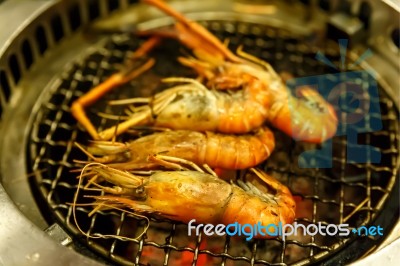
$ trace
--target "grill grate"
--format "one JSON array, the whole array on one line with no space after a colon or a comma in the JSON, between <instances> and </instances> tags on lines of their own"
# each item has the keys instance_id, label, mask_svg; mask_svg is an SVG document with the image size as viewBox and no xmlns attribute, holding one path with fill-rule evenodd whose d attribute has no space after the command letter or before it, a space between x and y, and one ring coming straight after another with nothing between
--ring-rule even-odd
<instances>
[{"instance_id":1,"label":"grill grate","mask_svg":"<svg viewBox=\"0 0 400 266\"><path fill-rule=\"evenodd\" d=\"M115 34L101 48L93 48L82 61L76 63L62 75L43 101L33 123L31 132L29 170L36 173L36 185L49 208L59 222L80 240L109 259L122 264L181 265L204 262L208 265L283 265L295 263L303 264L327 257L339 250L352 241L354 237L342 238L330 236L292 237L284 241L277 239L247 242L238 238L221 237L187 236L187 225L168 221L152 219L151 224L145 235L138 240L126 241L104 238L86 240L77 230L73 221L71 204L77 187L76 173L69 172L79 167L73 159L86 159L73 142L86 143L90 138L76 123L69 111L71 102L115 72L130 52L135 50L143 40L124 34ZM381 164L360 164L346 160L346 150L349 145L345 137L333 137L333 169L303 169L297 167L297 160L302 152L316 147L310 144L297 143L276 131L277 146L275 152L263 166L267 172L288 186L299 200L296 221L306 225L310 223L342 223L347 216L351 216L347 221L352 228L365 224L372 224L393 188L397 173L399 133L397 112L392 102L381 89L379 99L370 99L380 104L380 113L371 113L366 120L368 124L377 117L382 117L383 130L359 135L361 143L378 147L382 154ZM285 71L299 77L330 73L335 74L332 70L314 59L318 49L301 38L296 38L288 31L242 22L211 21L203 23L221 39L229 38L233 50L240 44L244 44L244 50L271 63L278 72ZM153 70L106 96L88 110L93 121L101 129L116 122L97 116L98 112L117 114L122 112L121 108L106 106L108 100L151 94L160 86L159 77L194 75L191 71L180 66L175 59L182 51L174 41L168 41L165 46L154 51L157 63ZM128 214L113 212L99 212L88 218L91 208L77 207L77 216L81 228L89 234L109 235L113 234L132 238L144 229L145 222ZM335 44L328 44L322 50L336 64L340 63L339 53ZM345 115L338 117L342 122L346 119ZM88 200L81 197L78 202L82 203Z\"/></svg>"}]
</instances>

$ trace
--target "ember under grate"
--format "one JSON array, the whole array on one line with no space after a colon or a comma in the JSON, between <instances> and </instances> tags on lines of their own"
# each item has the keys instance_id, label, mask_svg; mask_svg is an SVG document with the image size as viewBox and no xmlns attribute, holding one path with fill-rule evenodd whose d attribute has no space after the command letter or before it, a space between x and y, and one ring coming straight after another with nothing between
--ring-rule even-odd
<instances>
[{"instance_id":1,"label":"ember under grate","mask_svg":"<svg viewBox=\"0 0 400 266\"><path fill-rule=\"evenodd\" d=\"M74 142L86 144L90 138L77 124L70 113L69 108L72 101L112 74L130 52L136 49L143 40L123 34L115 34L103 47L94 49L84 59L62 74L59 81L48 94L37 114L31 130L29 171L36 171L36 184L48 207L62 225L79 239L110 260L123 264L164 265L262 265L280 265L311 262L332 255L355 237L343 238L329 236L301 237L292 237L285 241L278 239L247 242L242 238L187 236L187 225L151 219L151 224L145 235L138 240L126 241L102 238L88 240L77 231L72 216L71 202L77 187L76 173L69 172L78 167L73 159L88 159L74 146ZM314 223L341 223L350 215L347 221L351 227L372 223L374 218L382 211L382 207L393 187L397 174L398 150L398 115L392 102L381 89L379 98L370 101L379 101L381 114L372 114L366 121L381 116L383 127L381 131L363 134L361 138L362 144L372 145L381 149L382 159L380 164L358 164L346 160L346 137L335 137L333 141L334 169L301 169L297 167L298 154L314 145L297 143L276 131L277 147L270 159L263 166L267 172L287 184L298 200L297 222L305 224ZM233 49L240 44L244 44L244 50L271 63L278 72L287 71L298 77L321 74L332 73L330 69L314 59L317 49L303 40L294 38L287 32L250 23L213 21L205 23L220 38L229 38ZM193 73L179 65L175 59L182 51L174 41L168 41L166 45L153 52L157 64L152 71L117 89L88 110L99 129L116 122L96 116L98 112L121 114L121 109L113 109L105 104L108 100L143 95L151 95L159 86L159 77L176 76L189 76ZM113 234L133 238L145 227L144 221L121 212L99 212L88 218L91 208L77 207L78 222L85 232L104 236ZM325 46L324 52L334 63L339 64L337 44ZM78 202L86 202L81 197ZM362 207L354 211L363 202Z\"/></svg>"}]
</instances>

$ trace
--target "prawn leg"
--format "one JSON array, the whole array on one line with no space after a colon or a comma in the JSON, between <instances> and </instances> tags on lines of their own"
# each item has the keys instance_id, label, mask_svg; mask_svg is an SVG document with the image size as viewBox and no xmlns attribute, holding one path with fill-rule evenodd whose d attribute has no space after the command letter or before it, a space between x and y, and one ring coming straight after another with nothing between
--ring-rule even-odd
<instances>
[{"instance_id":1,"label":"prawn leg","mask_svg":"<svg viewBox=\"0 0 400 266\"><path fill-rule=\"evenodd\" d=\"M108 163L112 162L117 159L121 156L118 154L128 151L128 147L125 144L117 142L96 141L95 140L91 146L90 145L90 150L88 150L81 146L78 142L74 144L85 154L89 157L89 158L98 163ZM94 155L100 155L103 157L97 157Z\"/></svg>"},{"instance_id":2,"label":"prawn leg","mask_svg":"<svg viewBox=\"0 0 400 266\"><path fill-rule=\"evenodd\" d=\"M268 201L272 202L276 202L279 207L277 211L281 221L291 223L287 221L288 217L292 217L289 220L295 217L295 213L296 203L288 187L287 187L274 178L265 173L265 172L255 168L250 168L250 171L254 174L265 183L268 187L273 189L275 193L270 193L266 194L259 191L257 187L252 184L248 182L247 184L251 191L258 196L263 198Z\"/></svg>"},{"instance_id":3,"label":"prawn leg","mask_svg":"<svg viewBox=\"0 0 400 266\"><path fill-rule=\"evenodd\" d=\"M148 159L148 160L171 169L178 170L189 170L185 168L181 165L187 165L192 167L196 171L204 173L204 171L197 165L193 162L181 158L159 154L155 154L157 155L150 155Z\"/></svg>"},{"instance_id":4,"label":"prawn leg","mask_svg":"<svg viewBox=\"0 0 400 266\"><path fill-rule=\"evenodd\" d=\"M277 180L266 174L266 173L255 168L250 168L251 173L252 172L259 178L269 186L273 189L277 191L280 191L283 186L282 184L277 181Z\"/></svg>"},{"instance_id":5,"label":"prawn leg","mask_svg":"<svg viewBox=\"0 0 400 266\"><path fill-rule=\"evenodd\" d=\"M137 68L133 62L130 62L128 66L123 70L114 74L107 79L103 82L92 89L90 91L73 102L71 108L71 113L80 124L85 128L92 138L96 140L101 139L96 129L88 117L84 109L86 107L91 105L104 95L118 86L126 83L140 75L150 69L154 65L155 61L154 59L149 59L141 66ZM143 56L150 51L153 47L159 43L159 37L154 37L145 42L134 54L130 60L133 60Z\"/></svg>"}]
</instances>

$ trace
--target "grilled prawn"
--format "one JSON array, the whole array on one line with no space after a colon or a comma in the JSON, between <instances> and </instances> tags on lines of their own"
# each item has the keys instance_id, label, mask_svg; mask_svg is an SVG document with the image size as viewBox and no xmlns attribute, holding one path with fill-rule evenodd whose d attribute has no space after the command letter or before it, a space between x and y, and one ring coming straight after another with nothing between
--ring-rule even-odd
<instances>
[{"instance_id":1,"label":"grilled prawn","mask_svg":"<svg viewBox=\"0 0 400 266\"><path fill-rule=\"evenodd\" d=\"M142 125L150 125L174 129L181 129L199 131L209 131L225 133L247 133L261 126L265 121L268 115L267 108L270 96L269 91L262 88L263 84L248 75L248 83L258 83L240 90L227 92L215 90L210 90L202 84L194 79L182 78L170 78L163 80L169 82L186 82L186 84L176 86L161 92L150 98L145 99L131 99L136 103L141 100L145 103L138 107L134 107L127 120L113 127L106 129L98 134L100 139L107 140L126 131L133 126Z\"/></svg>"},{"instance_id":2,"label":"grilled prawn","mask_svg":"<svg viewBox=\"0 0 400 266\"><path fill-rule=\"evenodd\" d=\"M154 163L147 161L148 156L154 154L161 154L169 156L179 157L193 162L200 165L206 164L213 168L236 169L243 169L256 166L269 157L275 146L274 135L268 128L264 127L257 130L254 134L236 135L227 135L210 132L201 133L201 132L183 130L167 131L160 132L139 138L128 143L123 143L103 141L93 141L86 151L82 148L94 161L106 164L111 167L122 170L142 169L143 168L149 169L154 167Z\"/></svg>"},{"instance_id":3,"label":"grilled prawn","mask_svg":"<svg viewBox=\"0 0 400 266\"><path fill-rule=\"evenodd\" d=\"M160 42L161 37L174 36L187 46L192 49L195 57L191 58L179 58L180 62L196 71L209 89L223 90L230 91L231 94L213 91L208 93L203 90L207 87L191 86L195 83L175 87L157 95L152 99L145 100L149 105L142 108L129 119L117 126L99 134L86 115L83 108L91 104L100 97L115 87L126 82L151 68L155 61L151 59L135 70L132 63L125 71L114 74L107 80L77 100L72 104L71 111L75 118L83 125L94 139L111 139L115 132L119 134L127 130L131 126L143 124L152 124L176 129L207 130L225 133L246 133L258 127L267 121L275 127L298 140L311 142L320 143L330 138L336 133L338 121L333 107L315 91L309 88L300 88L294 96L269 64L263 61L245 53L239 49L237 56L233 53L201 25L189 20L159 0L144 0L143 2L153 5L177 19L175 35L170 31L146 32L154 36L134 53L133 59L137 59L147 53ZM152 120L154 113L157 119Z\"/></svg>"},{"instance_id":4,"label":"grilled prawn","mask_svg":"<svg viewBox=\"0 0 400 266\"><path fill-rule=\"evenodd\" d=\"M230 184L220 179L213 172L205 173L199 168L195 170L153 172L150 176L144 176L136 175L102 165L90 165L86 168L92 175L98 175L108 182L108 185L93 184L105 194L94 196L96 209L107 209L114 207L131 209L139 213L156 214L170 219L187 223L194 218L199 223L228 224L237 222L241 224L256 224L260 222L263 226L280 223L285 224L292 223L295 216L295 203L288 188L262 171L252 168L249 174L259 176L270 190L270 194L263 194L257 188L246 182L239 182L239 185ZM172 158L171 162L176 162L178 158ZM155 161L160 160L152 156ZM84 173L86 177L91 175ZM272 237L266 234L266 238Z\"/></svg>"},{"instance_id":5,"label":"grilled prawn","mask_svg":"<svg viewBox=\"0 0 400 266\"><path fill-rule=\"evenodd\" d=\"M299 88L294 96L290 91L279 76L269 64L238 49L238 55L234 54L206 29L197 23L188 19L178 12L174 10L161 0L142 0L148 4L153 5L176 19L175 32L152 31L141 33L157 36L153 38L166 37L175 37L192 50L195 56L194 58L178 58L181 63L194 69L205 82L207 87L215 89L240 89L253 90L247 87L256 86L269 91L270 99L265 107L268 112L266 119L275 127L298 140L316 143L320 143L330 138L336 133L338 121L334 108L317 92L308 87ZM253 82L248 83L248 76L254 77Z\"/></svg>"}]
</instances>

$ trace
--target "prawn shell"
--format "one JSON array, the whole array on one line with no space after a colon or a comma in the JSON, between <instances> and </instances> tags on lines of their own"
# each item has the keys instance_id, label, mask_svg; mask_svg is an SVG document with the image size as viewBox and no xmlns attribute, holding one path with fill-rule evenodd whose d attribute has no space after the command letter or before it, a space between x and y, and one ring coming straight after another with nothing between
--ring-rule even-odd
<instances>
[{"instance_id":1,"label":"prawn shell","mask_svg":"<svg viewBox=\"0 0 400 266\"><path fill-rule=\"evenodd\" d=\"M128 170L154 167L154 163L147 161L148 155L157 154L161 153L168 156L177 157L191 161L197 164L207 164L211 167L227 169L244 169L255 166L268 158L275 147L275 141L273 133L267 128L261 128L252 134L238 135L228 135L210 132L203 133L194 131L180 130L159 132L135 140L125 145L125 148L118 147L117 151L122 151L119 155L106 145L100 143L99 147L93 146L87 150L95 152L100 155L103 150L103 158L110 158L108 166L123 170ZM102 150L104 145L107 149Z\"/></svg>"},{"instance_id":2,"label":"prawn shell","mask_svg":"<svg viewBox=\"0 0 400 266\"><path fill-rule=\"evenodd\" d=\"M160 215L166 218L187 223L194 219L199 223L207 223L216 225L221 223L226 225L236 223L243 224L260 224L264 226L292 223L295 216L295 203L288 188L263 172L254 171L269 187L267 194L263 194L248 183L243 188L226 182L213 175L196 171L170 171L156 172L147 177L141 177L107 167L91 169L98 173L107 181L121 188L136 187L143 182L144 194L139 198L134 194L124 193L117 197L119 190L114 190L111 195L96 196L98 205L105 201L108 206L124 206L139 212ZM255 235L258 238L269 238L275 235Z\"/></svg>"},{"instance_id":3,"label":"prawn shell","mask_svg":"<svg viewBox=\"0 0 400 266\"><path fill-rule=\"evenodd\" d=\"M180 94L157 115L155 122L155 126L176 129L183 129L201 131L215 131L218 126L218 114L217 99L211 91L204 91L200 92L196 91L197 92L188 92Z\"/></svg>"},{"instance_id":4,"label":"prawn shell","mask_svg":"<svg viewBox=\"0 0 400 266\"><path fill-rule=\"evenodd\" d=\"M278 191L276 199L267 200L255 195L250 191L246 191L235 185L231 185L226 182L208 174L192 171L186 171L178 172L163 172L157 173L151 176L150 181L146 187L147 198L142 204L148 207L152 212L160 214L165 217L187 223L193 219L198 223L208 223L216 225L221 223L226 225L236 223L243 225L248 224L254 225L259 223L263 226L273 225L293 223L295 215L295 204L288 189L282 185L280 185L282 196ZM257 235L256 238L270 238L275 236L265 235L266 236Z\"/></svg>"},{"instance_id":5,"label":"prawn shell","mask_svg":"<svg viewBox=\"0 0 400 266\"><path fill-rule=\"evenodd\" d=\"M258 197L254 196L238 187L234 185L234 189L230 203L224 214L223 224L227 224L237 222L240 224L249 224L253 225L259 223L264 226L271 224L277 225L280 221L283 225L285 224L292 223L294 219L294 211L293 211L295 203L290 199L283 204L273 201L269 202Z\"/></svg>"},{"instance_id":6,"label":"prawn shell","mask_svg":"<svg viewBox=\"0 0 400 266\"><path fill-rule=\"evenodd\" d=\"M143 204L152 208L153 212L160 213L165 217L187 223L191 220L195 219L202 222L216 224L221 220L232 193L232 187L226 182L208 174L194 171L185 171L179 172L175 171L173 172L162 172L152 175L146 188L147 197Z\"/></svg>"}]
</instances>

